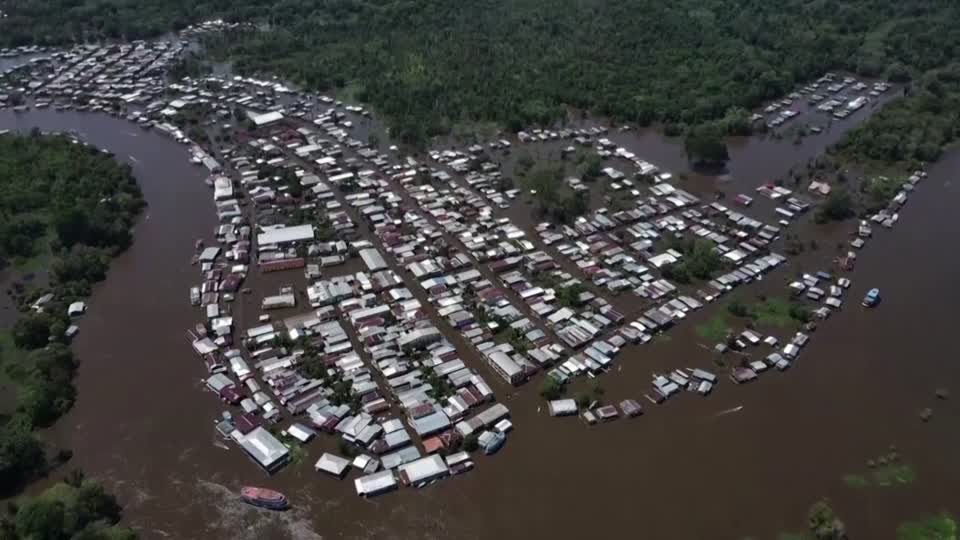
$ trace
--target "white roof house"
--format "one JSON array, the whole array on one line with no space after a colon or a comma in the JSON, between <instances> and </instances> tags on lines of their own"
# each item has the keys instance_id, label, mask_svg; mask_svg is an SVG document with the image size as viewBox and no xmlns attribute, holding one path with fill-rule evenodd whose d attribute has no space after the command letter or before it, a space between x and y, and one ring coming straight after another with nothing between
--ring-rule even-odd
<instances>
[{"instance_id":1,"label":"white roof house","mask_svg":"<svg viewBox=\"0 0 960 540\"><path fill-rule=\"evenodd\" d=\"M296 226L272 228L257 235L257 244L261 246L311 240L315 238L315 232L312 224L305 224Z\"/></svg>"},{"instance_id":2,"label":"white roof house","mask_svg":"<svg viewBox=\"0 0 960 540\"><path fill-rule=\"evenodd\" d=\"M83 301L78 301L71 304L68 308L68 316L73 317L81 315L86 311L86 305Z\"/></svg>"},{"instance_id":3,"label":"white roof house","mask_svg":"<svg viewBox=\"0 0 960 540\"><path fill-rule=\"evenodd\" d=\"M220 175L214 179L214 199L218 201L234 198L234 192L232 180L228 177Z\"/></svg>"},{"instance_id":4,"label":"white roof house","mask_svg":"<svg viewBox=\"0 0 960 540\"><path fill-rule=\"evenodd\" d=\"M250 116L251 120L254 122L255 126L260 127L274 123L283 119L283 114L278 111L275 111L257 115L252 113Z\"/></svg>"},{"instance_id":5,"label":"white roof house","mask_svg":"<svg viewBox=\"0 0 960 540\"><path fill-rule=\"evenodd\" d=\"M387 470L368 475L355 479L355 486L358 495L365 496L371 496L380 494L390 490L396 488L397 483L392 470Z\"/></svg>"},{"instance_id":6,"label":"white roof house","mask_svg":"<svg viewBox=\"0 0 960 540\"><path fill-rule=\"evenodd\" d=\"M287 433L291 436L304 443L305 443L312 439L316 434L316 432L310 428L298 423L294 423L287 429Z\"/></svg>"},{"instance_id":7,"label":"white roof house","mask_svg":"<svg viewBox=\"0 0 960 540\"><path fill-rule=\"evenodd\" d=\"M366 265L369 271L374 272L387 268L387 264L377 249L373 248L369 248L367 249L363 249L358 252L360 256Z\"/></svg>"},{"instance_id":8,"label":"white roof house","mask_svg":"<svg viewBox=\"0 0 960 540\"><path fill-rule=\"evenodd\" d=\"M323 471L338 477L342 477L349 466L351 462L344 458L328 453L324 453L316 463L314 468L318 471Z\"/></svg>"},{"instance_id":9,"label":"white roof house","mask_svg":"<svg viewBox=\"0 0 960 540\"><path fill-rule=\"evenodd\" d=\"M561 399L548 402L548 408L550 416L557 416L572 415L577 413L578 409L575 399Z\"/></svg>"},{"instance_id":10,"label":"white roof house","mask_svg":"<svg viewBox=\"0 0 960 540\"><path fill-rule=\"evenodd\" d=\"M266 470L272 473L279 469L288 462L290 457L288 448L279 441L267 430L260 425L247 434L237 436L237 441L250 457Z\"/></svg>"},{"instance_id":11,"label":"white roof house","mask_svg":"<svg viewBox=\"0 0 960 540\"><path fill-rule=\"evenodd\" d=\"M407 485L415 485L422 482L426 482L444 476L448 473L448 469L443 457L436 455L431 455L400 466L399 469L401 478Z\"/></svg>"}]
</instances>

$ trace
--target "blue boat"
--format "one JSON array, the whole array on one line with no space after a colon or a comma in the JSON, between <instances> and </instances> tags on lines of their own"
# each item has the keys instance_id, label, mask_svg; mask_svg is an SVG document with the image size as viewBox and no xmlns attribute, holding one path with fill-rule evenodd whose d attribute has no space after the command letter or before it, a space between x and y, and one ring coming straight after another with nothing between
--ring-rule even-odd
<instances>
[{"instance_id":1,"label":"blue boat","mask_svg":"<svg viewBox=\"0 0 960 540\"><path fill-rule=\"evenodd\" d=\"M865 307L873 307L877 305L880 301L880 292L878 288L873 288L868 291L861 304Z\"/></svg>"}]
</instances>

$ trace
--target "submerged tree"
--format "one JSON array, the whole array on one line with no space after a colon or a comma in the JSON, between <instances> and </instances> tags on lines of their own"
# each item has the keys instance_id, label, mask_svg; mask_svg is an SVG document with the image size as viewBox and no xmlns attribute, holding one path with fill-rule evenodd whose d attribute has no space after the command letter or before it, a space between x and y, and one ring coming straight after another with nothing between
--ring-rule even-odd
<instances>
[{"instance_id":1,"label":"submerged tree","mask_svg":"<svg viewBox=\"0 0 960 540\"><path fill-rule=\"evenodd\" d=\"M855 213L853 200L848 191L844 189L837 189L832 192L816 215L816 220L820 222L825 222L830 220L839 221L852 217Z\"/></svg>"},{"instance_id":2,"label":"submerged tree","mask_svg":"<svg viewBox=\"0 0 960 540\"><path fill-rule=\"evenodd\" d=\"M697 165L716 166L723 165L729 158L728 150L723 138L723 134L720 129L714 126L705 125L691 128L684 139L684 147L689 161Z\"/></svg>"},{"instance_id":3,"label":"submerged tree","mask_svg":"<svg viewBox=\"0 0 960 540\"><path fill-rule=\"evenodd\" d=\"M845 527L844 523L838 519L827 500L823 499L811 506L808 516L808 520L809 530L817 540L841 540L846 538Z\"/></svg>"}]
</instances>

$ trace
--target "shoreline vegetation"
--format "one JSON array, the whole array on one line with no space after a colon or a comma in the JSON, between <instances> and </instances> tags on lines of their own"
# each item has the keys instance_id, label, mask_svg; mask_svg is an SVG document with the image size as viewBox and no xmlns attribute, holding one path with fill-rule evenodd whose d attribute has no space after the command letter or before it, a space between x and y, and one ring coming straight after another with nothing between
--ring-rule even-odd
<instances>
[{"instance_id":1,"label":"shoreline vegetation","mask_svg":"<svg viewBox=\"0 0 960 540\"><path fill-rule=\"evenodd\" d=\"M131 245L133 221L146 203L128 165L118 164L110 155L64 136L43 135L36 129L28 135L2 135L0 143L0 263L30 267L32 258L45 257L46 276L25 284L23 274L5 289L20 311L11 327L0 329L0 372L16 394L0 415L0 495L9 496L69 460L70 450L49 450L32 432L51 425L72 407L76 392L72 382L77 363L69 347L68 328L73 324L67 307L88 297L94 284L104 279L111 259Z\"/></svg>"},{"instance_id":2,"label":"shoreline vegetation","mask_svg":"<svg viewBox=\"0 0 960 540\"><path fill-rule=\"evenodd\" d=\"M33 497L24 497L8 504L6 510L0 513L0 540L135 540L138 536L131 530L118 525L123 511L113 495L106 493L101 485L84 477L79 471L71 471L65 479Z\"/></svg>"},{"instance_id":3,"label":"shoreline vegetation","mask_svg":"<svg viewBox=\"0 0 960 540\"><path fill-rule=\"evenodd\" d=\"M821 499L809 507L807 518L807 532L782 532L776 536L777 540L846 540L851 537L847 532L847 528L843 520L839 517L828 499ZM956 518L947 512L941 512L902 522L896 530L895 539L900 540L957 540L959 530ZM757 540L752 537L746 537L742 540Z\"/></svg>"}]
</instances>

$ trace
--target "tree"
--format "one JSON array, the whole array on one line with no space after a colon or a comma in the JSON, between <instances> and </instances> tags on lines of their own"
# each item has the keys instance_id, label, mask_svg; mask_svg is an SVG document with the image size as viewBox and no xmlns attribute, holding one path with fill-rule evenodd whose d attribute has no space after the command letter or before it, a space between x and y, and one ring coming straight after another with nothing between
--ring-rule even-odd
<instances>
[{"instance_id":1,"label":"tree","mask_svg":"<svg viewBox=\"0 0 960 540\"><path fill-rule=\"evenodd\" d=\"M14 520L17 534L25 539L38 540L62 540L66 538L64 531L65 520L63 503L59 501L49 501L42 498L33 498L20 505Z\"/></svg>"},{"instance_id":2,"label":"tree","mask_svg":"<svg viewBox=\"0 0 960 540\"><path fill-rule=\"evenodd\" d=\"M728 312L737 317L747 317L751 315L749 307L740 301L735 299L730 302L727 306Z\"/></svg>"},{"instance_id":3,"label":"tree","mask_svg":"<svg viewBox=\"0 0 960 540\"><path fill-rule=\"evenodd\" d=\"M86 478L85 474L79 469L73 469L64 477L64 483L70 486L75 488L79 488L83 483Z\"/></svg>"},{"instance_id":4,"label":"tree","mask_svg":"<svg viewBox=\"0 0 960 540\"><path fill-rule=\"evenodd\" d=\"M284 184L287 186L287 192L291 197L300 198L303 193L303 187L299 179L292 169L284 169L282 176Z\"/></svg>"},{"instance_id":5,"label":"tree","mask_svg":"<svg viewBox=\"0 0 960 540\"><path fill-rule=\"evenodd\" d=\"M790 317L802 323L806 323L810 321L812 317L810 310L805 306L801 304L797 303L791 304L789 313Z\"/></svg>"},{"instance_id":6,"label":"tree","mask_svg":"<svg viewBox=\"0 0 960 540\"><path fill-rule=\"evenodd\" d=\"M594 153L590 153L583 162L582 168L580 173L583 180L587 182L592 182L598 179L603 172L602 167L602 158L598 155Z\"/></svg>"},{"instance_id":7,"label":"tree","mask_svg":"<svg viewBox=\"0 0 960 540\"><path fill-rule=\"evenodd\" d=\"M49 328L49 338L59 341L63 341L66 337L66 331L68 327L66 323L61 319L58 318L52 322Z\"/></svg>"},{"instance_id":8,"label":"tree","mask_svg":"<svg viewBox=\"0 0 960 540\"><path fill-rule=\"evenodd\" d=\"M590 392L581 392L577 394L575 400L577 405L579 409L586 409L590 404L592 400Z\"/></svg>"},{"instance_id":9,"label":"tree","mask_svg":"<svg viewBox=\"0 0 960 540\"><path fill-rule=\"evenodd\" d=\"M83 480L78 483L56 483L37 496L23 498L13 518L13 526L7 528L15 534L9 538L29 540L49 539L54 540L135 540L136 536L132 531L116 526L121 516L121 509L114 496L106 492L100 484L90 480Z\"/></svg>"},{"instance_id":10,"label":"tree","mask_svg":"<svg viewBox=\"0 0 960 540\"><path fill-rule=\"evenodd\" d=\"M478 437L474 434L469 434L464 440L463 447L465 451L470 452L475 452L479 447Z\"/></svg>"},{"instance_id":11,"label":"tree","mask_svg":"<svg viewBox=\"0 0 960 540\"><path fill-rule=\"evenodd\" d=\"M942 514L931 516L915 521L909 521L900 525L897 530L897 540L956 540L958 536L958 528L956 520L946 512Z\"/></svg>"},{"instance_id":12,"label":"tree","mask_svg":"<svg viewBox=\"0 0 960 540\"><path fill-rule=\"evenodd\" d=\"M50 328L55 319L48 314L43 312L30 312L18 318L13 327L13 339L16 346L25 349L35 349L43 347L48 344L50 335Z\"/></svg>"},{"instance_id":13,"label":"tree","mask_svg":"<svg viewBox=\"0 0 960 540\"><path fill-rule=\"evenodd\" d=\"M546 376L543 382L540 393L543 398L547 400L553 400L558 399L562 396L564 389L563 383L558 379L551 376Z\"/></svg>"},{"instance_id":14,"label":"tree","mask_svg":"<svg viewBox=\"0 0 960 540\"><path fill-rule=\"evenodd\" d=\"M519 177L525 176L532 170L535 165L535 162L531 155L527 152L523 152L518 155L514 169L515 175Z\"/></svg>"},{"instance_id":15,"label":"tree","mask_svg":"<svg viewBox=\"0 0 960 540\"><path fill-rule=\"evenodd\" d=\"M720 130L713 126L700 126L689 129L684 141L684 147L689 161L697 165L715 166L724 164L729 158L727 147Z\"/></svg>"},{"instance_id":16,"label":"tree","mask_svg":"<svg viewBox=\"0 0 960 540\"><path fill-rule=\"evenodd\" d=\"M817 214L817 221L824 222L830 220L837 221L841 221L855 215L852 198L847 190L843 189L835 189L830 194Z\"/></svg>"},{"instance_id":17,"label":"tree","mask_svg":"<svg viewBox=\"0 0 960 540\"><path fill-rule=\"evenodd\" d=\"M43 449L39 442L30 432L30 423L25 421L11 421L6 426L0 427L0 492L17 488L31 479L44 469L46 463Z\"/></svg>"},{"instance_id":18,"label":"tree","mask_svg":"<svg viewBox=\"0 0 960 540\"><path fill-rule=\"evenodd\" d=\"M814 504L809 511L808 518L809 530L817 540L840 540L846 537L844 524L835 515L827 500L821 500Z\"/></svg>"},{"instance_id":19,"label":"tree","mask_svg":"<svg viewBox=\"0 0 960 540\"><path fill-rule=\"evenodd\" d=\"M598 383L600 382L595 382L591 390L591 394L593 399L598 401L602 399L605 394L605 389Z\"/></svg>"},{"instance_id":20,"label":"tree","mask_svg":"<svg viewBox=\"0 0 960 540\"><path fill-rule=\"evenodd\" d=\"M676 263L665 265L662 271L664 277L669 280L675 281L682 284L686 284L691 283L692 279L689 271L685 265Z\"/></svg>"},{"instance_id":21,"label":"tree","mask_svg":"<svg viewBox=\"0 0 960 540\"><path fill-rule=\"evenodd\" d=\"M72 382L75 366L72 353L69 348L61 344L52 344L45 348L29 352L28 365L32 366L17 397L19 411L30 421L30 425L48 426L71 407L75 398L75 391Z\"/></svg>"},{"instance_id":22,"label":"tree","mask_svg":"<svg viewBox=\"0 0 960 540\"><path fill-rule=\"evenodd\" d=\"M78 207L71 207L59 212L54 216L54 228L62 245L68 249L79 243L84 243L87 239L89 233L90 225L87 213Z\"/></svg>"},{"instance_id":23,"label":"tree","mask_svg":"<svg viewBox=\"0 0 960 540\"><path fill-rule=\"evenodd\" d=\"M576 283L569 286L561 288L557 293L557 301L563 306L572 308L581 305L580 294L586 291L586 287L580 283Z\"/></svg>"},{"instance_id":24,"label":"tree","mask_svg":"<svg viewBox=\"0 0 960 540\"><path fill-rule=\"evenodd\" d=\"M113 495L106 492L102 485L96 482L88 480L82 483L75 493L75 501L72 509L77 516L81 526L100 520L110 523L116 523L120 520L122 509Z\"/></svg>"}]
</instances>

